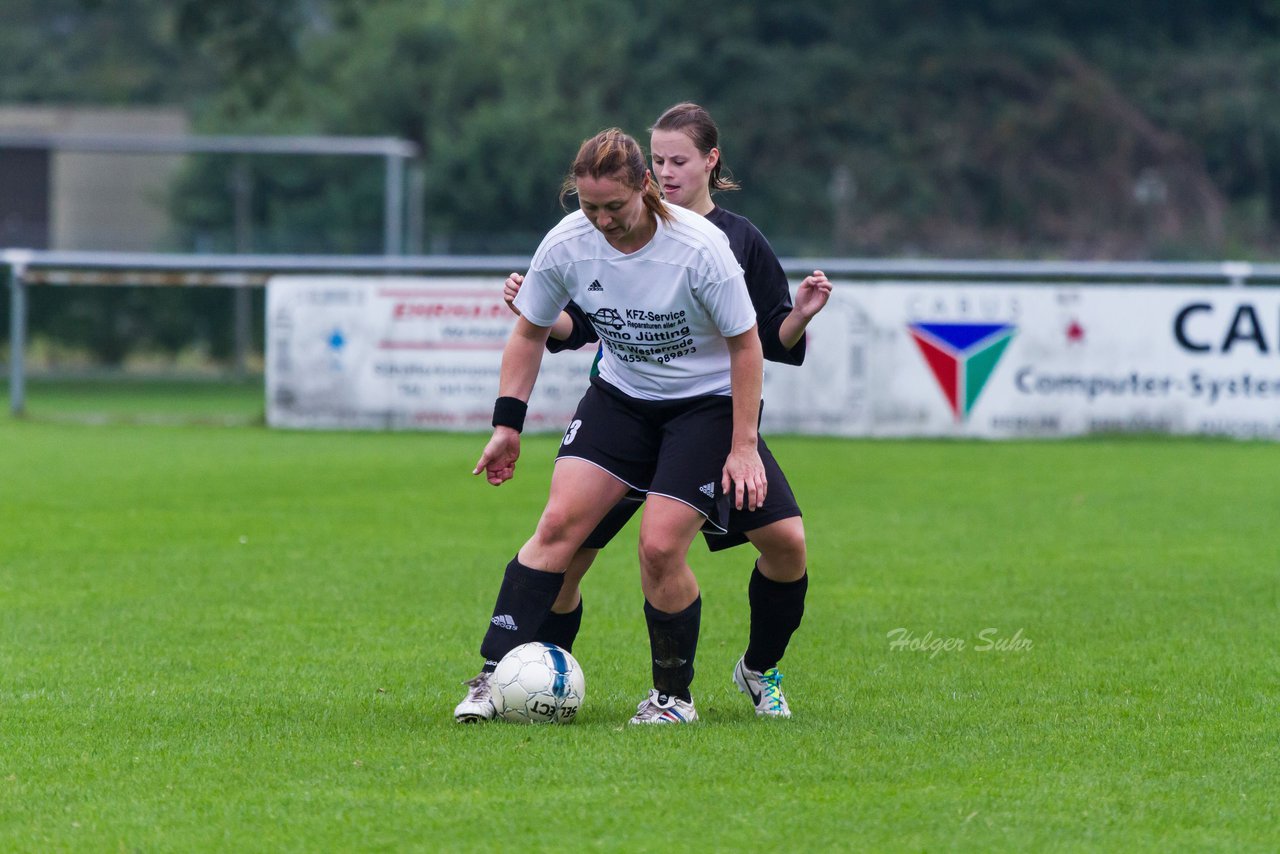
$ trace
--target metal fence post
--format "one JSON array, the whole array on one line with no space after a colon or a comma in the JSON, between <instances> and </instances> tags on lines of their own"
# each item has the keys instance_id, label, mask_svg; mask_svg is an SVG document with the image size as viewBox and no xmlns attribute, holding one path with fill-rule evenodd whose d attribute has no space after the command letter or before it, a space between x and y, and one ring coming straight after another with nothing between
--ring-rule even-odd
<instances>
[{"instance_id":1,"label":"metal fence post","mask_svg":"<svg viewBox=\"0 0 1280 854\"><path fill-rule=\"evenodd\" d=\"M385 158L384 193L384 255L393 256L402 254L404 228L404 203L403 199L404 187L405 159L400 153L388 153Z\"/></svg>"},{"instance_id":2,"label":"metal fence post","mask_svg":"<svg viewBox=\"0 0 1280 854\"><path fill-rule=\"evenodd\" d=\"M253 252L253 232L252 213L254 182L247 155L242 154L236 158L232 180L234 203L235 247L238 254L247 255ZM232 291L233 321L233 373L238 380L248 377L247 358L250 345L251 309L250 295L246 287L234 287Z\"/></svg>"},{"instance_id":3,"label":"metal fence post","mask_svg":"<svg viewBox=\"0 0 1280 854\"><path fill-rule=\"evenodd\" d=\"M11 414L16 417L23 416L25 409L25 342L27 319L26 287L23 277L24 271L21 265L14 264L5 266L5 275L9 282L10 298L10 381L9 390Z\"/></svg>"}]
</instances>

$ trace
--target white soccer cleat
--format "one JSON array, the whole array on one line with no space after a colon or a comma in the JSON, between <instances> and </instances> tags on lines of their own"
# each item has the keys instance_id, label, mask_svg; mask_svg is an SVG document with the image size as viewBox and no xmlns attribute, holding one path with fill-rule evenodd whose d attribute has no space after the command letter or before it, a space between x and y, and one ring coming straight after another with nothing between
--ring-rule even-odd
<instances>
[{"instance_id":1,"label":"white soccer cleat","mask_svg":"<svg viewBox=\"0 0 1280 854\"><path fill-rule=\"evenodd\" d=\"M740 692L747 694L754 703L757 715L763 717L789 718L791 714L788 704L780 686L784 675L775 667L762 673L746 668L744 656L736 665L733 678Z\"/></svg>"},{"instance_id":2,"label":"white soccer cleat","mask_svg":"<svg viewBox=\"0 0 1280 854\"><path fill-rule=\"evenodd\" d=\"M685 724L695 722L698 718L693 703L668 695L662 694L656 689L652 689L648 697L638 705L636 715L629 720L629 724Z\"/></svg>"},{"instance_id":3,"label":"white soccer cleat","mask_svg":"<svg viewBox=\"0 0 1280 854\"><path fill-rule=\"evenodd\" d=\"M482 671L474 678L463 683L468 686L467 694L461 702L455 707L455 721L459 723L476 723L493 719L495 715L495 709L491 696L491 672Z\"/></svg>"}]
</instances>

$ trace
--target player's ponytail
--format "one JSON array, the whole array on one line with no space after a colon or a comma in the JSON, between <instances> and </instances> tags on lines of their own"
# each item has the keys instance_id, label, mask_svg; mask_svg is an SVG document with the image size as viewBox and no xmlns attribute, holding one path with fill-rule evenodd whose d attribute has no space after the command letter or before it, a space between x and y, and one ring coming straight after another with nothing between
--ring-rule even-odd
<instances>
[{"instance_id":1,"label":"player's ponytail","mask_svg":"<svg viewBox=\"0 0 1280 854\"><path fill-rule=\"evenodd\" d=\"M563 182L560 195L561 203L567 207L566 198L576 192L576 182L583 177L614 179L633 189L644 193L643 202L650 213L668 223L672 221L672 215L661 198L656 182L651 179L646 184L647 166L644 154L636 140L616 127L602 131L582 143L569 173Z\"/></svg>"}]
</instances>

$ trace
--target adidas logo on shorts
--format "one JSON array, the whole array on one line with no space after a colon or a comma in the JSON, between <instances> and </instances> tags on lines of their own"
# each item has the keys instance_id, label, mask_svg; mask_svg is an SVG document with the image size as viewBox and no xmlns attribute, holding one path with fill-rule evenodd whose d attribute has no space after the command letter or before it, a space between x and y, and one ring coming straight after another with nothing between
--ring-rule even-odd
<instances>
[{"instance_id":1,"label":"adidas logo on shorts","mask_svg":"<svg viewBox=\"0 0 1280 854\"><path fill-rule=\"evenodd\" d=\"M491 623L498 628L514 631L517 629L517 625L510 615L498 615L491 618Z\"/></svg>"},{"instance_id":2,"label":"adidas logo on shorts","mask_svg":"<svg viewBox=\"0 0 1280 854\"><path fill-rule=\"evenodd\" d=\"M596 279L588 286L587 291L592 292L603 292L604 289L600 282Z\"/></svg>"},{"instance_id":3,"label":"adidas logo on shorts","mask_svg":"<svg viewBox=\"0 0 1280 854\"><path fill-rule=\"evenodd\" d=\"M715 494L715 487L714 482L703 485L699 489L699 491L708 496L714 498Z\"/></svg>"}]
</instances>

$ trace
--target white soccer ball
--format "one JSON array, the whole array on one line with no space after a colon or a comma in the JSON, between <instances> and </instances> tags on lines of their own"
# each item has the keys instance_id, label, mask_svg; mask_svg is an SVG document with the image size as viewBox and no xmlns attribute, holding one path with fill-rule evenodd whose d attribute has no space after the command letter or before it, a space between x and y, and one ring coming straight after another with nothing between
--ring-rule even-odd
<instances>
[{"instance_id":1,"label":"white soccer ball","mask_svg":"<svg viewBox=\"0 0 1280 854\"><path fill-rule=\"evenodd\" d=\"M543 642L531 642L515 647L499 662L491 677L491 694L497 717L513 722L530 723L569 723L573 721L585 697L585 682L582 670L572 655L557 645Z\"/></svg>"}]
</instances>

